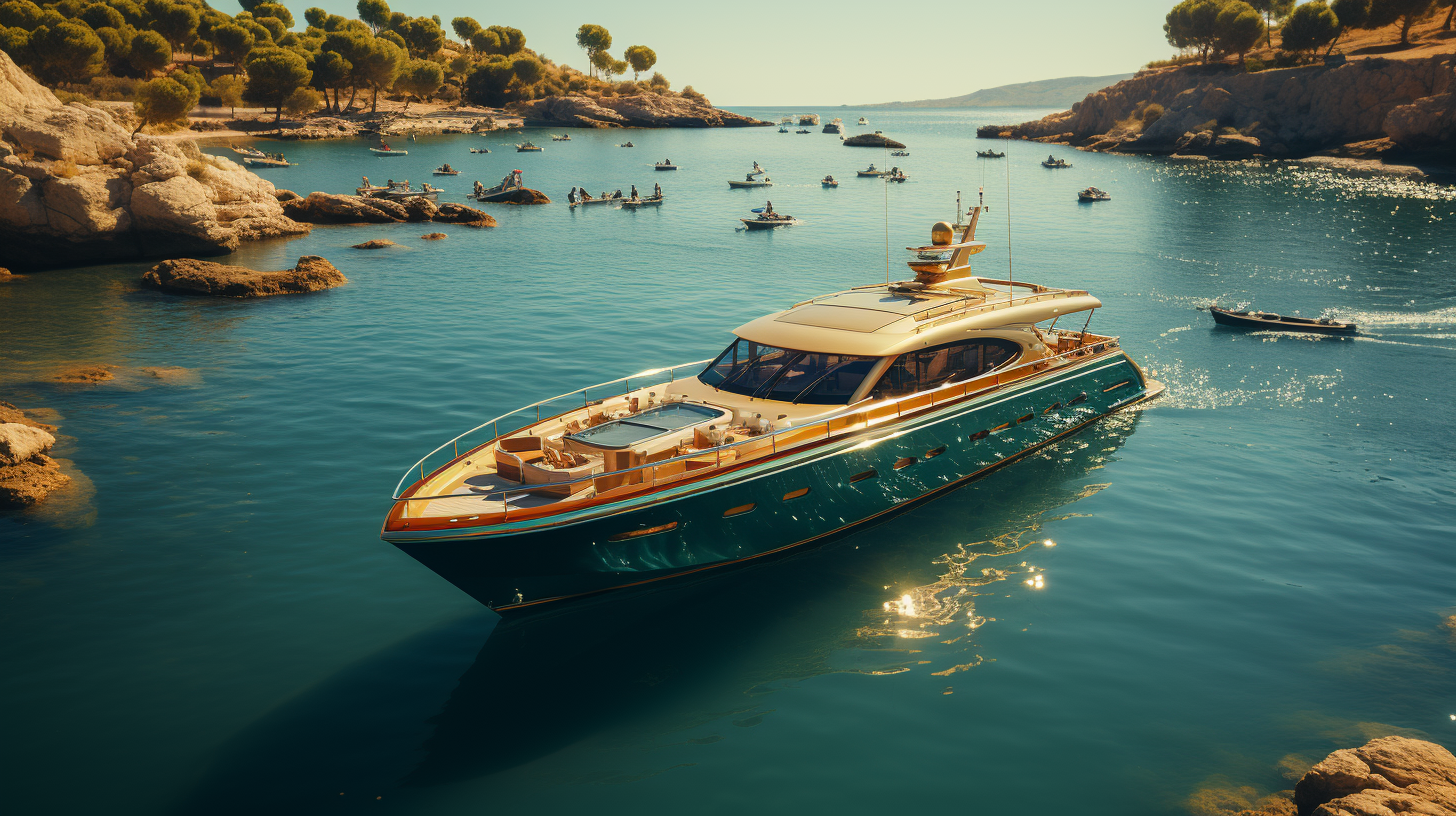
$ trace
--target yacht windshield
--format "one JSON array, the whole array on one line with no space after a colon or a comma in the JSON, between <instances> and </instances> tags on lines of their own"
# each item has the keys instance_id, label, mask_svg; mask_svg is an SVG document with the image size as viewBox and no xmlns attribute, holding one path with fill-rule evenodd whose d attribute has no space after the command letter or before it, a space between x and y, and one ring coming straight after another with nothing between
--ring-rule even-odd
<instances>
[{"instance_id":1,"label":"yacht windshield","mask_svg":"<svg viewBox=\"0 0 1456 816\"><path fill-rule=\"evenodd\" d=\"M805 352L783 349L740 339L730 346L698 376L701 382L724 391L783 402L832 405L848 403L877 360L873 357Z\"/></svg>"}]
</instances>

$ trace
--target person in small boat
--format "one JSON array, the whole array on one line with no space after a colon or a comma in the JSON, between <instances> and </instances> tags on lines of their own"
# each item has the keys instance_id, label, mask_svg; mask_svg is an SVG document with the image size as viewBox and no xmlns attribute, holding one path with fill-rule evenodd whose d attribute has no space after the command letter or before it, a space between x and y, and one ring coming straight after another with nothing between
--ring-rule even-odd
<instances>
[{"instance_id":1,"label":"person in small boat","mask_svg":"<svg viewBox=\"0 0 1456 816\"><path fill-rule=\"evenodd\" d=\"M619 187L614 193L613 198L622 198L623 196L622 192Z\"/></svg>"},{"instance_id":2,"label":"person in small boat","mask_svg":"<svg viewBox=\"0 0 1456 816\"><path fill-rule=\"evenodd\" d=\"M634 200L638 199L639 197L637 189L633 183L630 190L630 198Z\"/></svg>"},{"instance_id":3,"label":"person in small boat","mask_svg":"<svg viewBox=\"0 0 1456 816\"><path fill-rule=\"evenodd\" d=\"M753 164L753 171L758 172L763 171L760 165L756 160Z\"/></svg>"},{"instance_id":4,"label":"person in small boat","mask_svg":"<svg viewBox=\"0 0 1456 816\"><path fill-rule=\"evenodd\" d=\"M745 181L749 181L749 182L753 181L753 173L749 172L751 173L746 174Z\"/></svg>"},{"instance_id":5,"label":"person in small boat","mask_svg":"<svg viewBox=\"0 0 1456 816\"><path fill-rule=\"evenodd\" d=\"M484 189L483 184L477 179L474 183L474 194L478 197L483 193Z\"/></svg>"},{"instance_id":6,"label":"person in small boat","mask_svg":"<svg viewBox=\"0 0 1456 816\"><path fill-rule=\"evenodd\" d=\"M576 198L577 188L574 186L568 194L568 203L576 203Z\"/></svg>"},{"instance_id":7,"label":"person in small boat","mask_svg":"<svg viewBox=\"0 0 1456 816\"><path fill-rule=\"evenodd\" d=\"M392 179L387 180L387 185L386 189L394 189L396 186L396 182Z\"/></svg>"},{"instance_id":8,"label":"person in small boat","mask_svg":"<svg viewBox=\"0 0 1456 816\"><path fill-rule=\"evenodd\" d=\"M589 193L583 188L579 188L579 199L582 201L588 201L593 200Z\"/></svg>"},{"instance_id":9,"label":"person in small boat","mask_svg":"<svg viewBox=\"0 0 1456 816\"><path fill-rule=\"evenodd\" d=\"M366 189L370 187L370 183L367 176L362 176L362 187Z\"/></svg>"},{"instance_id":10,"label":"person in small boat","mask_svg":"<svg viewBox=\"0 0 1456 816\"><path fill-rule=\"evenodd\" d=\"M662 190L659 184L654 183L654 192L653 194L655 198L662 198Z\"/></svg>"},{"instance_id":11,"label":"person in small boat","mask_svg":"<svg viewBox=\"0 0 1456 816\"><path fill-rule=\"evenodd\" d=\"M774 211L773 206L771 201L767 201L764 211L760 216L765 219L778 217L778 214Z\"/></svg>"}]
</instances>

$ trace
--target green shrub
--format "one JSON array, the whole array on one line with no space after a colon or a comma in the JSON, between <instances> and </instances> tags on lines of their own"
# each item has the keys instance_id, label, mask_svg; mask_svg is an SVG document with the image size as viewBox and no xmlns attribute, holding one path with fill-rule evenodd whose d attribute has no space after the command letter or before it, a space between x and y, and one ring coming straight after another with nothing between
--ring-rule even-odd
<instances>
[{"instance_id":1,"label":"green shrub","mask_svg":"<svg viewBox=\"0 0 1456 816\"><path fill-rule=\"evenodd\" d=\"M1161 105L1154 103L1150 103L1144 108L1141 115L1143 124L1145 127L1155 122L1165 114L1165 109Z\"/></svg>"},{"instance_id":2,"label":"green shrub","mask_svg":"<svg viewBox=\"0 0 1456 816\"><path fill-rule=\"evenodd\" d=\"M1245 72L1252 73L1263 71L1267 69L1265 62L1258 58L1250 57L1245 60Z\"/></svg>"}]
</instances>

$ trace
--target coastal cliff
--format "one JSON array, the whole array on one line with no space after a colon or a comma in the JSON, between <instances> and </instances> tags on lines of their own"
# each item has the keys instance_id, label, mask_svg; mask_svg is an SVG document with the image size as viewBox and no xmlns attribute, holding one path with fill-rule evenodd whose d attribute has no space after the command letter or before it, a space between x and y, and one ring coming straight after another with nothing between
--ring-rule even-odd
<instances>
[{"instance_id":1,"label":"coastal cliff","mask_svg":"<svg viewBox=\"0 0 1456 816\"><path fill-rule=\"evenodd\" d=\"M271 184L230 160L202 154L192 141L177 142L131 134L104 110L79 104L63 105L51 92L27 76L6 54L0 51L0 237L9 266L21 270L164 256L221 254L236 249L242 240L303 234L310 228L286 217Z\"/></svg>"},{"instance_id":2,"label":"coastal cliff","mask_svg":"<svg viewBox=\"0 0 1456 816\"><path fill-rule=\"evenodd\" d=\"M1315 66L1248 73L1221 66L1150 70L1091 94L1067 111L1017 125L989 125L977 130L982 138L1017 138L1072 145L1089 150L1241 158L1257 155L1298 158L1326 151L1346 156L1379 155L1386 152L1450 151L1456 132L1456 55L1446 54L1420 59L1364 58L1333 67Z\"/></svg>"},{"instance_id":3,"label":"coastal cliff","mask_svg":"<svg viewBox=\"0 0 1456 816\"><path fill-rule=\"evenodd\" d=\"M768 126L772 123L715 108L705 100L650 94L595 98L578 95L550 97L517 104L511 109L529 125L599 128L622 127L651 128L684 127L739 127Z\"/></svg>"}]
</instances>

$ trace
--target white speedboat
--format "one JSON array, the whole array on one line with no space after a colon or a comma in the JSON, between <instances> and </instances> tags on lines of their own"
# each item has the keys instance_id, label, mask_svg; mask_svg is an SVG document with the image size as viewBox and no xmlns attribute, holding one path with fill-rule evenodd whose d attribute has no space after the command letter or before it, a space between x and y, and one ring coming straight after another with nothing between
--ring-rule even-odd
<instances>
[{"instance_id":1,"label":"white speedboat","mask_svg":"<svg viewBox=\"0 0 1456 816\"><path fill-rule=\"evenodd\" d=\"M942 221L932 228L930 246L910 247L914 279L863 286L812 298L738 327L724 352L711 359L650 370L526 405L447 441L408 469L397 485L380 536L485 605L508 614L605 593L654 585L762 560L830 539L930 500L1162 391L1112 336L1049 325L1103 305L1088 292L974 275L969 260L986 246L973 238L979 210L959 235Z\"/></svg>"}]
</instances>

